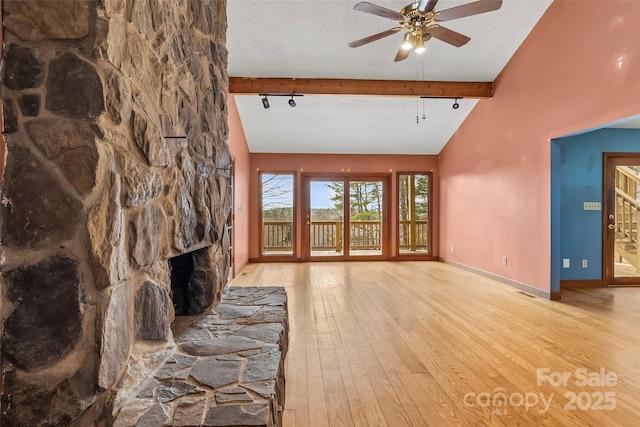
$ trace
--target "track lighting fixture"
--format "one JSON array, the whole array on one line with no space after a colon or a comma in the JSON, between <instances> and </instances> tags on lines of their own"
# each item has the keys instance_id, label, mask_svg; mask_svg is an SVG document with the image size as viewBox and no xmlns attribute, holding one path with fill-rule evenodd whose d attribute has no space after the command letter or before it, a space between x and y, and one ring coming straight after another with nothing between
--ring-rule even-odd
<instances>
[{"instance_id":1,"label":"track lighting fixture","mask_svg":"<svg viewBox=\"0 0 640 427\"><path fill-rule=\"evenodd\" d=\"M454 98L450 97L428 96L419 96L416 101L416 123L419 123L419 101L421 98L423 103L422 108L422 119L424 120L427 118L426 113L425 103L425 99L440 99L444 100L449 99L449 100L453 99L454 101L452 108L455 110L459 109L460 105L457 100L464 99L463 97L458 97Z\"/></svg>"},{"instance_id":2,"label":"track lighting fixture","mask_svg":"<svg viewBox=\"0 0 640 427\"><path fill-rule=\"evenodd\" d=\"M301 97L305 95L301 94L273 94L261 93L257 95L262 97L262 104L265 109L270 109L270 103L267 96L276 97L291 97L288 101L289 107L293 108L297 106L297 104L294 97Z\"/></svg>"}]
</instances>

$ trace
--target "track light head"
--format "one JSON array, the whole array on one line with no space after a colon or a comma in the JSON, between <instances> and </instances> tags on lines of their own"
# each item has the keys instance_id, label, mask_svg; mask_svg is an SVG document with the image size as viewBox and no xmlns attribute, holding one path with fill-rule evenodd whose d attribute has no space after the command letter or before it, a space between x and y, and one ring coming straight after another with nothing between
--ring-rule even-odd
<instances>
[{"instance_id":1,"label":"track light head","mask_svg":"<svg viewBox=\"0 0 640 427\"><path fill-rule=\"evenodd\" d=\"M262 99L263 107L266 109L270 108L270 105L267 96L265 95Z\"/></svg>"},{"instance_id":2,"label":"track light head","mask_svg":"<svg viewBox=\"0 0 640 427\"><path fill-rule=\"evenodd\" d=\"M296 105L296 103L294 99L293 100L293 96L292 94L290 101L289 99L288 103L290 106L290 107L294 108Z\"/></svg>"},{"instance_id":3,"label":"track light head","mask_svg":"<svg viewBox=\"0 0 640 427\"><path fill-rule=\"evenodd\" d=\"M458 98L455 98L454 101L454 103L452 107L454 110L459 108L460 105L459 104L457 101Z\"/></svg>"}]
</instances>

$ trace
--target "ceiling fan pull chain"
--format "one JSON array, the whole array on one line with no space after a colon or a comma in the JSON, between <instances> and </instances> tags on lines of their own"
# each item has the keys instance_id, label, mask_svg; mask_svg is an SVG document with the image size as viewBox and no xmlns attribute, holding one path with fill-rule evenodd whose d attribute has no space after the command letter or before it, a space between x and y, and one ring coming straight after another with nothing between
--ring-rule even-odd
<instances>
[{"instance_id":1,"label":"ceiling fan pull chain","mask_svg":"<svg viewBox=\"0 0 640 427\"><path fill-rule=\"evenodd\" d=\"M423 100L422 106L423 112L422 119L424 120L426 119L425 106L425 100L423 97L422 102Z\"/></svg>"}]
</instances>

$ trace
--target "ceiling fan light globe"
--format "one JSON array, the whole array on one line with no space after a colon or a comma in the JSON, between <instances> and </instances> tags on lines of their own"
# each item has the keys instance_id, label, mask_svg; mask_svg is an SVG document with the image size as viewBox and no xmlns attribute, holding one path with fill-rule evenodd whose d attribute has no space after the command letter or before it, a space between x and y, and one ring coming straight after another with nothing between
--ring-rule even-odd
<instances>
[{"instance_id":1,"label":"ceiling fan light globe","mask_svg":"<svg viewBox=\"0 0 640 427\"><path fill-rule=\"evenodd\" d=\"M410 33L406 33L403 39L403 41L401 45L401 48L404 50L408 50L412 49L414 45L413 40Z\"/></svg>"},{"instance_id":2,"label":"ceiling fan light globe","mask_svg":"<svg viewBox=\"0 0 640 427\"><path fill-rule=\"evenodd\" d=\"M422 38L419 38L417 44L416 43L415 53L420 54L424 53L424 52L426 49L424 41Z\"/></svg>"}]
</instances>

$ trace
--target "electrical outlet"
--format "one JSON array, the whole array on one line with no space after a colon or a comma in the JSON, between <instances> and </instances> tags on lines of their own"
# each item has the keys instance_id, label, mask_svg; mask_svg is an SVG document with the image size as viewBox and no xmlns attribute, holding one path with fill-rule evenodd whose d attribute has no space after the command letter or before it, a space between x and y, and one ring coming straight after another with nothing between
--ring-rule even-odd
<instances>
[{"instance_id":1,"label":"electrical outlet","mask_svg":"<svg viewBox=\"0 0 640 427\"><path fill-rule=\"evenodd\" d=\"M507 257L502 257L502 264L506 266L507 264Z\"/></svg>"},{"instance_id":2,"label":"electrical outlet","mask_svg":"<svg viewBox=\"0 0 640 427\"><path fill-rule=\"evenodd\" d=\"M454 245L451 245L451 246L450 250L452 254L454 251Z\"/></svg>"},{"instance_id":3,"label":"electrical outlet","mask_svg":"<svg viewBox=\"0 0 640 427\"><path fill-rule=\"evenodd\" d=\"M563 259L562 267L566 269L570 268L570 259Z\"/></svg>"},{"instance_id":4,"label":"electrical outlet","mask_svg":"<svg viewBox=\"0 0 640 427\"><path fill-rule=\"evenodd\" d=\"M587 268L588 266L588 261L587 259L583 259L582 262L582 268Z\"/></svg>"},{"instance_id":5,"label":"electrical outlet","mask_svg":"<svg viewBox=\"0 0 640 427\"><path fill-rule=\"evenodd\" d=\"M601 203L599 202L584 202L583 205L583 210L593 210L597 211L601 210Z\"/></svg>"}]
</instances>

